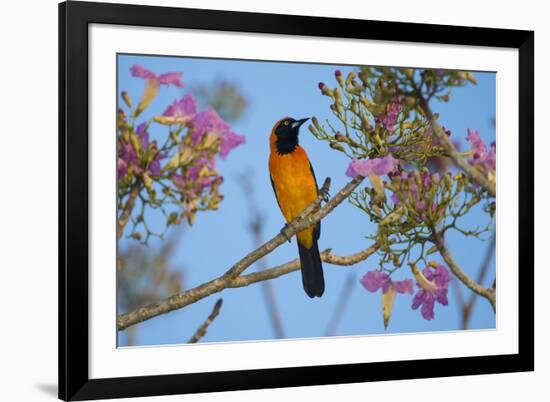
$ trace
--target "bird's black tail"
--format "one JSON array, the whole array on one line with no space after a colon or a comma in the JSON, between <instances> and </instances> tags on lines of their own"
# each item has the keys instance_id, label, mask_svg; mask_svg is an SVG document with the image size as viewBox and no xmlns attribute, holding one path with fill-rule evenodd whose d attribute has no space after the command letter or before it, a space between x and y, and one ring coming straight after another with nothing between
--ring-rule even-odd
<instances>
[{"instance_id":1,"label":"bird's black tail","mask_svg":"<svg viewBox=\"0 0 550 402\"><path fill-rule=\"evenodd\" d=\"M303 286L305 291L309 297L321 297L324 291L325 286L324 282L324 278L321 260L318 247L317 241L315 238L311 248L307 248L298 242L299 253L301 266L302 278Z\"/></svg>"}]
</instances>

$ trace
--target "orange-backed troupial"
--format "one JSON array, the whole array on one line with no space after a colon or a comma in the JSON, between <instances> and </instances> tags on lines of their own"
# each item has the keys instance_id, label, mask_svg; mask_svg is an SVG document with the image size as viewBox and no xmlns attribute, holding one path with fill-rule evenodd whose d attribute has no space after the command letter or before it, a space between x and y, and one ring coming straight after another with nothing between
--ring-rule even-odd
<instances>
[{"instance_id":1,"label":"orange-backed troupial","mask_svg":"<svg viewBox=\"0 0 550 402\"><path fill-rule=\"evenodd\" d=\"M319 194L314 172L306 152L298 143L299 127L308 120L308 118L297 120L289 117L285 117L277 122L273 128L270 137L270 149L269 168L272 185L280 208L287 222L291 221L316 199ZM324 280L322 266L317 242L320 236L321 227L320 223L297 233L297 238L301 267L303 287L309 297L320 297L324 291Z\"/></svg>"}]
</instances>

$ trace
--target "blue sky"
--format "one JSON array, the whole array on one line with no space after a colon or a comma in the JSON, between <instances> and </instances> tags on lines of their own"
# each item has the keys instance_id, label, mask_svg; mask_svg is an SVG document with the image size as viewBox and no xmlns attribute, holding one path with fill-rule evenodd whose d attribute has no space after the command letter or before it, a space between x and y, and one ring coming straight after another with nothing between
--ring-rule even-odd
<instances>
[{"instance_id":1,"label":"blue sky","mask_svg":"<svg viewBox=\"0 0 550 402\"><path fill-rule=\"evenodd\" d=\"M346 66L122 55L119 59L119 90L126 90L135 102L142 94L144 80L130 77L130 66L140 64L156 72L181 71L188 88L163 87L155 100L140 117L139 122L162 113L168 104L194 87L223 79L238 85L248 100L249 106L243 118L233 125L233 130L246 136L246 144L234 150L225 161L219 161L218 167L225 180L220 191L226 196L219 211L200 213L194 226L183 231L173 260L183 266L184 286L190 288L221 275L233 263L253 249L253 242L247 228L248 220L247 201L238 182L242 172L253 172L253 180L259 207L265 218L265 240L277 234L284 224L271 187L267 166L269 151L268 137L273 124L282 116L332 118L328 98L321 96L316 83L323 81L335 86L334 71L338 68L345 73L353 68ZM380 295L366 292L359 283L360 277L378 266L375 255L366 261L349 268L324 264L326 288L323 298L309 299L303 291L299 272L295 272L272 281L286 334L290 338L323 336L332 317L335 306L347 277L352 272L356 281L336 335L384 334ZM260 284L245 288L229 289L177 311L150 320L139 325L137 345L184 343L209 314L218 297L224 297L222 311L201 342L215 342L272 339L273 335ZM495 116L496 96L496 74L474 73L479 85L454 89L450 104L434 102L431 107L440 114L440 122L465 144L467 128L477 129L488 144L495 139L495 129L491 119ZM376 228L362 211L345 202L324 220L320 248L332 247L334 254L347 255L365 248L371 243L365 236L375 233ZM434 321L425 321L418 311L410 310L411 296L397 296L387 333L453 330L460 329L460 318L454 286L450 286L449 306L436 305ZM326 143L316 140L305 127L301 130L300 143L307 150L319 182L329 175L332 179L332 193L341 187L350 179L344 175L350 160L343 154L330 149ZM456 261L469 274L475 276L487 247L486 243L457 234L448 235L447 241ZM478 300L470 326L475 329L495 328L495 316L486 300ZM293 239L267 256L267 266L275 266L298 257L297 247ZM463 225L473 227L488 219L485 213L476 210L463 220ZM162 138L166 133L166 128L152 123L150 132L153 137ZM485 286L494 279L495 268L493 259ZM394 279L410 278L410 270L395 273ZM160 240L153 240L150 246L154 251ZM132 240L122 239L121 248ZM125 337L122 332L120 340L123 346ZM256 267L250 267L248 272L256 271Z\"/></svg>"}]
</instances>

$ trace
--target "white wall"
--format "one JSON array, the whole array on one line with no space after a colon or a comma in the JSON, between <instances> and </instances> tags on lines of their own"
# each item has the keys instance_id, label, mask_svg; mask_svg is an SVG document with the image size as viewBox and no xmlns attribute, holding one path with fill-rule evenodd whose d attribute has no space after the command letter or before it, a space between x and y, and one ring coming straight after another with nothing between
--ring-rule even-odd
<instances>
[{"instance_id":1,"label":"white wall","mask_svg":"<svg viewBox=\"0 0 550 402\"><path fill-rule=\"evenodd\" d=\"M2 3L0 29L1 60L0 67L0 297L1 304L0 347L0 399L8 401L32 401L53 400L57 375L57 67L57 2L53 0L28 0ZM547 198L549 194L546 177L548 168L544 162L550 142L546 121L548 102L550 63L548 48L550 44L550 29L543 1L529 0L509 2L497 1L462 0L457 2L396 0L375 2L343 0L322 3L312 0L245 1L203 0L185 1L166 0L162 1L133 1L148 4L386 20L526 29L536 30L536 124L537 138L536 147L537 211L536 332L538 341L535 373L467 377L240 392L136 399L162 401L234 401L327 400L376 400L380 398L434 401L444 401L519 399L544 400L537 394L546 390L544 380L550 378L548 301L546 285L550 280L546 257L541 251L547 247L548 229Z\"/></svg>"}]
</instances>

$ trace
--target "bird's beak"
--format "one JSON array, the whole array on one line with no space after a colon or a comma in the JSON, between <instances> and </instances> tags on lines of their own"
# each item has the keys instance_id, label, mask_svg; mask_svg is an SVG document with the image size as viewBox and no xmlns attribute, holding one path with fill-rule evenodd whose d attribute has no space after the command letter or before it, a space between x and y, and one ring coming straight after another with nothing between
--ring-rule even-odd
<instances>
[{"instance_id":1,"label":"bird's beak","mask_svg":"<svg viewBox=\"0 0 550 402\"><path fill-rule=\"evenodd\" d=\"M297 128L304 124L310 118L305 118L297 120L292 123L291 124L292 129Z\"/></svg>"}]
</instances>

